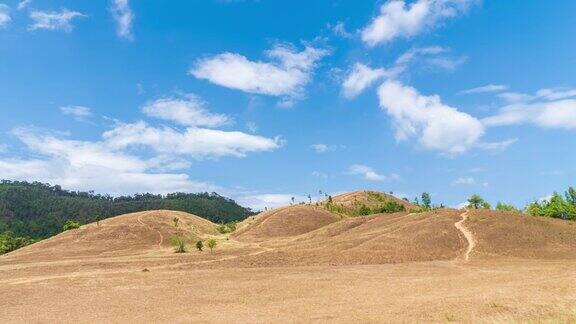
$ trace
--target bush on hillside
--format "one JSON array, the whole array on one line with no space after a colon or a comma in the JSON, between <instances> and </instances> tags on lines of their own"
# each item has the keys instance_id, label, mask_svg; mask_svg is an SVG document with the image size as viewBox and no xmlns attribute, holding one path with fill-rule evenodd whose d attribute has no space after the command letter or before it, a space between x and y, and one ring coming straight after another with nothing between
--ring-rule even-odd
<instances>
[{"instance_id":1,"label":"bush on hillside","mask_svg":"<svg viewBox=\"0 0 576 324\"><path fill-rule=\"evenodd\" d=\"M237 222L231 222L230 223L222 224L219 225L217 229L219 233L224 234L226 234L234 232L236 229Z\"/></svg>"},{"instance_id":2,"label":"bush on hillside","mask_svg":"<svg viewBox=\"0 0 576 324\"><path fill-rule=\"evenodd\" d=\"M174 252L177 253L186 253L187 251L186 243L184 238L181 236L174 236L172 239L172 245L173 245L175 249Z\"/></svg>"},{"instance_id":3,"label":"bush on hillside","mask_svg":"<svg viewBox=\"0 0 576 324\"><path fill-rule=\"evenodd\" d=\"M81 226L81 225L78 221L72 220L68 220L64 223L63 227L63 231L66 231L80 228Z\"/></svg>"},{"instance_id":4,"label":"bush on hillside","mask_svg":"<svg viewBox=\"0 0 576 324\"><path fill-rule=\"evenodd\" d=\"M15 236L10 232L7 232L0 234L0 255L6 253L10 252L25 246L37 242L33 239L28 237L19 237Z\"/></svg>"},{"instance_id":5,"label":"bush on hillside","mask_svg":"<svg viewBox=\"0 0 576 324\"><path fill-rule=\"evenodd\" d=\"M501 211L506 211L517 212L521 212L516 207L510 204L502 203L503 202L498 202L496 206L496 210Z\"/></svg>"}]
</instances>

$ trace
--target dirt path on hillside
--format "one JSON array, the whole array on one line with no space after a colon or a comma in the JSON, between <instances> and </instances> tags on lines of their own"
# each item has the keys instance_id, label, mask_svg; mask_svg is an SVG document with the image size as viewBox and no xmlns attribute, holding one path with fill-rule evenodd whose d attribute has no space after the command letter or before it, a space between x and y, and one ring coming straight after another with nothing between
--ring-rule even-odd
<instances>
[{"instance_id":1,"label":"dirt path on hillside","mask_svg":"<svg viewBox=\"0 0 576 324\"><path fill-rule=\"evenodd\" d=\"M474 248L476 244L475 241L474 236L471 231L468 230L463 224L468 218L468 211L465 212L461 214L462 219L454 224L457 229L462 232L462 233L468 242L468 247L464 255L464 261L469 261L470 255Z\"/></svg>"},{"instance_id":2,"label":"dirt path on hillside","mask_svg":"<svg viewBox=\"0 0 576 324\"><path fill-rule=\"evenodd\" d=\"M161 249L162 249L162 245L164 240L164 237L162 233L158 230L154 228L146 223L142 221L142 215L140 215L137 219L140 224L147 227L152 230L157 232L159 236L158 248ZM144 214L144 215L148 215L151 213L149 212L148 212Z\"/></svg>"}]
</instances>

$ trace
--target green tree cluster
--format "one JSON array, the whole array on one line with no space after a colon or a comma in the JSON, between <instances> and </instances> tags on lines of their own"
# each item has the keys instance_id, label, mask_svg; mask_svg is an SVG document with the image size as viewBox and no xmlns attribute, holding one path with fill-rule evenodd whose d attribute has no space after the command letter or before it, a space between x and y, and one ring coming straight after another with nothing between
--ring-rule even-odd
<instances>
[{"instance_id":1,"label":"green tree cluster","mask_svg":"<svg viewBox=\"0 0 576 324\"><path fill-rule=\"evenodd\" d=\"M0 254L8 253L22 247L36 242L37 241L29 237L22 237L14 236L14 234L10 232L5 232L0 234Z\"/></svg>"},{"instance_id":2,"label":"green tree cluster","mask_svg":"<svg viewBox=\"0 0 576 324\"><path fill-rule=\"evenodd\" d=\"M528 205L526 209L527 213L531 215L565 219L568 220L576 220L576 189L571 187L565 192L564 196L558 193L554 193L550 198L544 201L536 201Z\"/></svg>"}]
</instances>

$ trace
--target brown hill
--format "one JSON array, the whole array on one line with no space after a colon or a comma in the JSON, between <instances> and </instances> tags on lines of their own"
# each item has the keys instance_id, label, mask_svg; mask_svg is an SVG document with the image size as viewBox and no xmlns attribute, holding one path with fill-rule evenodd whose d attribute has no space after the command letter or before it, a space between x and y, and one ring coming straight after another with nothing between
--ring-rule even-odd
<instances>
[{"instance_id":1,"label":"brown hill","mask_svg":"<svg viewBox=\"0 0 576 324\"><path fill-rule=\"evenodd\" d=\"M177 235L192 237L200 237L217 234L216 225L207 220L194 215L182 212L159 210L133 213L107 219L100 222L99 226L95 223L85 225L78 229L67 231L53 237L23 248L6 255L7 258L17 258L21 260L59 260L80 257L84 258L110 256L123 256L162 252L171 253L171 238ZM178 218L178 228L174 224L174 218Z\"/></svg>"},{"instance_id":2,"label":"brown hill","mask_svg":"<svg viewBox=\"0 0 576 324\"><path fill-rule=\"evenodd\" d=\"M542 217L537 217L511 212L501 212L485 210L470 210L469 218L465 224L473 234L476 241L476 245L472 254L473 257L489 258L494 257L511 257L527 259L576 259L576 222Z\"/></svg>"},{"instance_id":3,"label":"brown hill","mask_svg":"<svg viewBox=\"0 0 576 324\"><path fill-rule=\"evenodd\" d=\"M372 208L379 206L383 203L388 201L392 201L404 206L407 211L413 210L417 210L419 207L405 200L396 197L390 194L380 192L372 191L357 191L339 195L332 198L333 204L343 206L347 208L358 208L363 205Z\"/></svg>"},{"instance_id":4,"label":"brown hill","mask_svg":"<svg viewBox=\"0 0 576 324\"><path fill-rule=\"evenodd\" d=\"M234 238L244 241L261 241L271 239L295 236L310 232L337 221L341 218L340 217L325 210L321 207L313 205L297 205L277 209L262 213L241 223L237 230L233 235Z\"/></svg>"}]
</instances>

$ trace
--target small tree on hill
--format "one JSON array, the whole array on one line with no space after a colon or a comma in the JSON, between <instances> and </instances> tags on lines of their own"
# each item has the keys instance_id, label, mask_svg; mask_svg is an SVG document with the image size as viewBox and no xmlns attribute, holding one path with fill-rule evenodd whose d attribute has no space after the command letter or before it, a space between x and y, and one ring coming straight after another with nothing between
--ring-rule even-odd
<instances>
[{"instance_id":1,"label":"small tree on hill","mask_svg":"<svg viewBox=\"0 0 576 324\"><path fill-rule=\"evenodd\" d=\"M176 227L177 229L180 220L179 219L178 217L174 217L173 220L175 229Z\"/></svg>"},{"instance_id":2,"label":"small tree on hill","mask_svg":"<svg viewBox=\"0 0 576 324\"><path fill-rule=\"evenodd\" d=\"M67 220L63 226L63 231L66 231L80 228L81 226L81 225L78 221L72 220Z\"/></svg>"},{"instance_id":3,"label":"small tree on hill","mask_svg":"<svg viewBox=\"0 0 576 324\"><path fill-rule=\"evenodd\" d=\"M214 239L210 239L207 241L207 245L210 249L210 250L212 254L214 249L217 245L217 241Z\"/></svg>"},{"instance_id":4,"label":"small tree on hill","mask_svg":"<svg viewBox=\"0 0 576 324\"><path fill-rule=\"evenodd\" d=\"M176 236L172 238L172 243L175 248L175 253L186 253L187 251L186 247L186 243L183 237L179 236Z\"/></svg>"},{"instance_id":5,"label":"small tree on hill","mask_svg":"<svg viewBox=\"0 0 576 324\"><path fill-rule=\"evenodd\" d=\"M482 204L482 208L485 209L490 210L491 208L491 206L489 202L485 201L483 201Z\"/></svg>"},{"instance_id":6,"label":"small tree on hill","mask_svg":"<svg viewBox=\"0 0 576 324\"><path fill-rule=\"evenodd\" d=\"M422 192L421 198L422 206L426 209L431 209L431 197L429 193L425 192L423 194Z\"/></svg>"},{"instance_id":7,"label":"small tree on hill","mask_svg":"<svg viewBox=\"0 0 576 324\"><path fill-rule=\"evenodd\" d=\"M196 242L196 248L201 252L203 249L203 242L200 240Z\"/></svg>"},{"instance_id":8,"label":"small tree on hill","mask_svg":"<svg viewBox=\"0 0 576 324\"><path fill-rule=\"evenodd\" d=\"M468 199L469 204L468 207L470 208L479 209L483 206L484 200L479 195L475 194Z\"/></svg>"},{"instance_id":9,"label":"small tree on hill","mask_svg":"<svg viewBox=\"0 0 576 324\"><path fill-rule=\"evenodd\" d=\"M312 198L310 194L307 195L309 196L307 196L309 200L309 204L312 204Z\"/></svg>"},{"instance_id":10,"label":"small tree on hill","mask_svg":"<svg viewBox=\"0 0 576 324\"><path fill-rule=\"evenodd\" d=\"M291 197L291 204L294 205L295 201L295 197Z\"/></svg>"}]
</instances>

